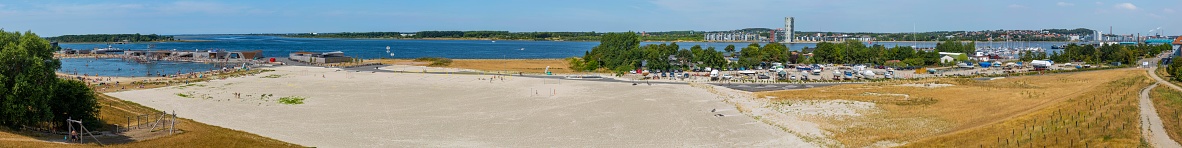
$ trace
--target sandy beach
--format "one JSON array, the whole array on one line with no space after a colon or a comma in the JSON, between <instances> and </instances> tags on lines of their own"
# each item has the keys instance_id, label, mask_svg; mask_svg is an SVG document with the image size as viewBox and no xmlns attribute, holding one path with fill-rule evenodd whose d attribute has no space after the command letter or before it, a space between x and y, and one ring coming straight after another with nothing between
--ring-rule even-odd
<instances>
[{"instance_id":1,"label":"sandy beach","mask_svg":"<svg viewBox=\"0 0 1182 148\"><path fill-rule=\"evenodd\" d=\"M733 105L723 102L723 97L688 85L657 84L653 85L514 77L499 78L487 75L465 75L339 71L334 68L294 66L270 67L276 71L250 76L153 89L106 93L112 96L161 110L176 111L178 116L209 124L248 132L306 146L323 147L615 147L816 147L792 134L739 113ZM295 96L307 98L303 104L278 104L276 99ZM422 67L392 66L381 69L423 69Z\"/></svg>"}]
</instances>

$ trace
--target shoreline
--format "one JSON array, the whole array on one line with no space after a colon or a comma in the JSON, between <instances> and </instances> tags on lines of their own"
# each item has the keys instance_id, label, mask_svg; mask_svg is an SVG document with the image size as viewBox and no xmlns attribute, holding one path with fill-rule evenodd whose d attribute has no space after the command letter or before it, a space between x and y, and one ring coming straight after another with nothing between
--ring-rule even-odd
<instances>
[{"instance_id":1,"label":"shoreline","mask_svg":"<svg viewBox=\"0 0 1182 148\"><path fill-rule=\"evenodd\" d=\"M154 43L175 42L213 42L216 40L173 40L171 41L148 41L130 42L122 43L124 44L130 44L149 43ZM57 42L60 44L90 44L109 43L120 43L122 42ZM114 45L120 45L118 44L111 44Z\"/></svg>"}]
</instances>

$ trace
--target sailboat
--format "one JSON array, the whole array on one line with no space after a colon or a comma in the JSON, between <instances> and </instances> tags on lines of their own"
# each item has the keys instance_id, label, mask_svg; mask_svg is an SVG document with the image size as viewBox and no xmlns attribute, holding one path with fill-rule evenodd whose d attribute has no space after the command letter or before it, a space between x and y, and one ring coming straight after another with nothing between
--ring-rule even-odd
<instances>
[{"instance_id":1,"label":"sailboat","mask_svg":"<svg viewBox=\"0 0 1182 148\"><path fill-rule=\"evenodd\" d=\"M525 50L525 48L521 48L518 50Z\"/></svg>"}]
</instances>

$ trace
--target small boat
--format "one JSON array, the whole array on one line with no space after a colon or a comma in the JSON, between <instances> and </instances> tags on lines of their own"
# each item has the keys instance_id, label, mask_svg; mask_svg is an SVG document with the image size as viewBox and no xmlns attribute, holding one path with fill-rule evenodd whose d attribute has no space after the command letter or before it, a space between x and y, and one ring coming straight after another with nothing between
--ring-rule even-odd
<instances>
[{"instance_id":1,"label":"small boat","mask_svg":"<svg viewBox=\"0 0 1182 148\"><path fill-rule=\"evenodd\" d=\"M525 50L525 48L521 48L518 50Z\"/></svg>"}]
</instances>

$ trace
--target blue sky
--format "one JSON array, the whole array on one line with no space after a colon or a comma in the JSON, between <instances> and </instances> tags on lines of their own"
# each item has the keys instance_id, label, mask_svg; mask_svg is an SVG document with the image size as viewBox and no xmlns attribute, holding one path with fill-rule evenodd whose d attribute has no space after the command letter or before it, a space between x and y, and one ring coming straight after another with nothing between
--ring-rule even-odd
<instances>
[{"instance_id":1,"label":"blue sky","mask_svg":"<svg viewBox=\"0 0 1182 148\"><path fill-rule=\"evenodd\" d=\"M345 1L257 0L166 1L158 0L110 0L106 1L72 0L0 0L0 28L10 31L31 30L45 36L69 34L122 33L191 34L242 33L345 32L451 30L564 31L596 31L600 32L693 30L710 31L758 27L782 27L784 16L795 16L798 31L872 32L910 32L914 29L920 31L1070 28L1089 28L1107 31L1111 25L1118 34L1146 33L1161 26L1167 34L1182 34L1182 0L1131 1L1092 0L1086 1L1044 0L830 0L595 0L591 1L557 0L367 0Z\"/></svg>"}]
</instances>

